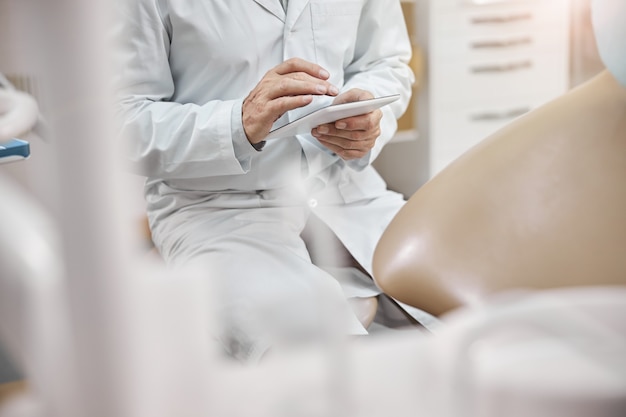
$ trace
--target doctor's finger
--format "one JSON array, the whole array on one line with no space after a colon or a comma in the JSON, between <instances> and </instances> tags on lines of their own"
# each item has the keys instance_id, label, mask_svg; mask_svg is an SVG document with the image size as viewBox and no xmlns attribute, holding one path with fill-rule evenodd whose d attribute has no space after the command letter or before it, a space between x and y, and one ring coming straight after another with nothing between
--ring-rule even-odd
<instances>
[{"instance_id":1,"label":"doctor's finger","mask_svg":"<svg viewBox=\"0 0 626 417\"><path fill-rule=\"evenodd\" d=\"M292 96L282 96L268 102L266 106L266 110L273 115L274 121L281 117L286 112L297 108L305 106L311 103L312 99L312 95L296 95Z\"/></svg>"},{"instance_id":2,"label":"doctor's finger","mask_svg":"<svg viewBox=\"0 0 626 417\"><path fill-rule=\"evenodd\" d=\"M332 138L329 140L336 140L338 145L343 146L344 142L357 141L374 141L380 134L380 128L378 124L373 125L372 129L364 130L356 129L358 130L337 129L334 123L321 125L313 129L311 133L317 138L325 137Z\"/></svg>"},{"instance_id":3,"label":"doctor's finger","mask_svg":"<svg viewBox=\"0 0 626 417\"><path fill-rule=\"evenodd\" d=\"M370 136L358 138L348 138L339 136L323 135L315 134L314 136L321 142L331 144L345 150L366 151L370 149L374 146L376 139L375 137Z\"/></svg>"},{"instance_id":4,"label":"doctor's finger","mask_svg":"<svg viewBox=\"0 0 626 417\"><path fill-rule=\"evenodd\" d=\"M311 76L311 75L304 72L296 72L282 75L276 75L276 77L283 78L290 78L294 80L302 81L303 82L307 82L318 85L322 85L328 88L333 90L332 95L336 95L339 93L339 89L333 85L333 84L326 80L322 80L316 77Z\"/></svg>"},{"instance_id":5,"label":"doctor's finger","mask_svg":"<svg viewBox=\"0 0 626 417\"><path fill-rule=\"evenodd\" d=\"M356 88L351 89L344 92L335 99L333 103L336 104L340 104L344 103L360 101L374 98L374 96L371 92L364 90Z\"/></svg>"},{"instance_id":6,"label":"doctor's finger","mask_svg":"<svg viewBox=\"0 0 626 417\"><path fill-rule=\"evenodd\" d=\"M312 130L312 135L319 139L323 138L328 141L335 143L340 146L347 145L346 148L353 147L347 142L356 141L364 141L370 139L371 135L367 132L360 130L355 131L341 130L334 128L332 124L329 124L323 125L317 127Z\"/></svg>"},{"instance_id":7,"label":"doctor's finger","mask_svg":"<svg viewBox=\"0 0 626 417\"><path fill-rule=\"evenodd\" d=\"M355 116L338 120L334 123L334 127L339 130L356 131L372 131L378 129L383 115L381 110L378 109L363 115Z\"/></svg>"},{"instance_id":8,"label":"doctor's finger","mask_svg":"<svg viewBox=\"0 0 626 417\"><path fill-rule=\"evenodd\" d=\"M305 95L309 94L314 95L336 95L339 91L336 87L331 84L326 82L316 81L312 79L299 79L286 76L275 79L268 92L269 98L274 99L279 97L299 95Z\"/></svg>"},{"instance_id":9,"label":"doctor's finger","mask_svg":"<svg viewBox=\"0 0 626 417\"><path fill-rule=\"evenodd\" d=\"M324 139L319 139L319 142L333 152L338 155L345 160L359 159L363 157L370 151L371 147L367 147L356 149L348 149L338 145L332 142L325 141Z\"/></svg>"},{"instance_id":10,"label":"doctor's finger","mask_svg":"<svg viewBox=\"0 0 626 417\"><path fill-rule=\"evenodd\" d=\"M312 135L321 142L332 144L346 150L366 150L372 148L376 140L380 133L378 129L367 131L355 131L339 130L333 127L332 124L318 126L311 131Z\"/></svg>"},{"instance_id":11,"label":"doctor's finger","mask_svg":"<svg viewBox=\"0 0 626 417\"><path fill-rule=\"evenodd\" d=\"M281 75L297 72L303 72L308 74L316 78L324 80L328 79L330 76L329 72L322 67L317 64L304 60L300 58L292 58L285 61L274 68L275 72Z\"/></svg>"}]
</instances>

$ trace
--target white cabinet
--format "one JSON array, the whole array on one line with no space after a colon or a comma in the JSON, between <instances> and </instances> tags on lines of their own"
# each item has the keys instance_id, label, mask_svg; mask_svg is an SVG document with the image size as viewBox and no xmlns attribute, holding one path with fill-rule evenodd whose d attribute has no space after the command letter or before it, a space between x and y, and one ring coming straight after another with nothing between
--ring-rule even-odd
<instances>
[{"instance_id":1,"label":"white cabinet","mask_svg":"<svg viewBox=\"0 0 626 417\"><path fill-rule=\"evenodd\" d=\"M570 0L415 0L413 6L415 24L410 29L422 52L424 62L415 99L418 136L416 143L391 143L376 165L391 187L408 195L471 147L515 118L564 93L569 87L569 62ZM418 153L410 158L405 157L408 151ZM404 175L390 170L404 170Z\"/></svg>"},{"instance_id":2,"label":"white cabinet","mask_svg":"<svg viewBox=\"0 0 626 417\"><path fill-rule=\"evenodd\" d=\"M515 118L564 93L569 87L569 25L570 19L569 0L418 0L417 15L418 42L422 45L426 59L425 81L419 93L418 118L420 140L427 142L428 170L430 178L468 149Z\"/></svg>"}]
</instances>

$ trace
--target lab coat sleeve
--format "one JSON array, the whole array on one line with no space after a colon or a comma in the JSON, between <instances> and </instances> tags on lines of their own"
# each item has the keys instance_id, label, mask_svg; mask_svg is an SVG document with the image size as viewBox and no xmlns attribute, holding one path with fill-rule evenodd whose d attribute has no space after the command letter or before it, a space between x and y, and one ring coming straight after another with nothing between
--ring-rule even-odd
<instances>
[{"instance_id":1,"label":"lab coat sleeve","mask_svg":"<svg viewBox=\"0 0 626 417\"><path fill-rule=\"evenodd\" d=\"M407 107L411 96L414 75L409 65L412 51L399 0L388 2L377 0L369 0L362 13L358 31L354 59L345 69L346 81L341 91L346 91L353 88L358 88L369 91L376 97L395 94L400 94L401 99L382 108L381 133L373 149L365 157L347 162L352 169L361 170L374 161L386 143L390 141L396 132L397 128L397 119L403 114Z\"/></svg>"},{"instance_id":2,"label":"lab coat sleeve","mask_svg":"<svg viewBox=\"0 0 626 417\"><path fill-rule=\"evenodd\" d=\"M116 86L120 133L124 155L129 162L131 171L144 175L166 179L183 178L198 178L219 175L230 175L245 174L250 168L251 155L256 152L246 138L241 122L241 113L242 100L212 101L200 104L172 102L175 86L168 61L170 42L167 13L162 10L158 0L121 0L119 4L119 22L114 30L116 67Z\"/></svg>"}]
</instances>

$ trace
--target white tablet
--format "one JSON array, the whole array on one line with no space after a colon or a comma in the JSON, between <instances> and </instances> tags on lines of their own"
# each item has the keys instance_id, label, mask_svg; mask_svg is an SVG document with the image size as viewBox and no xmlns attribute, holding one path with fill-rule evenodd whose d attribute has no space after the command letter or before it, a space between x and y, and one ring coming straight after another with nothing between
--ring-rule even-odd
<instances>
[{"instance_id":1,"label":"white tablet","mask_svg":"<svg viewBox=\"0 0 626 417\"><path fill-rule=\"evenodd\" d=\"M381 97L353 102L338 104L332 104L314 111L295 120L285 125L271 131L265 139L266 140L292 136L300 134L310 133L312 129L322 124L329 123L345 118L368 113L387 104L391 103L399 99L400 94Z\"/></svg>"}]
</instances>

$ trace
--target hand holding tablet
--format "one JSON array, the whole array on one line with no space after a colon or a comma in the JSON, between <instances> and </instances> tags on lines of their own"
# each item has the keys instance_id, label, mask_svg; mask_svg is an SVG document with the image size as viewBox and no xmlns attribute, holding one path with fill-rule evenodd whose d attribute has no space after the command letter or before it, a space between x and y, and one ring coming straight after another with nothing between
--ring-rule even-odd
<instances>
[{"instance_id":1,"label":"hand holding tablet","mask_svg":"<svg viewBox=\"0 0 626 417\"><path fill-rule=\"evenodd\" d=\"M368 113L399 99L401 95L391 95L382 97L339 104L333 104L314 111L287 124L271 131L265 140L273 139L292 136L298 134L303 134L310 133L312 129L320 125L333 122L342 119Z\"/></svg>"}]
</instances>

